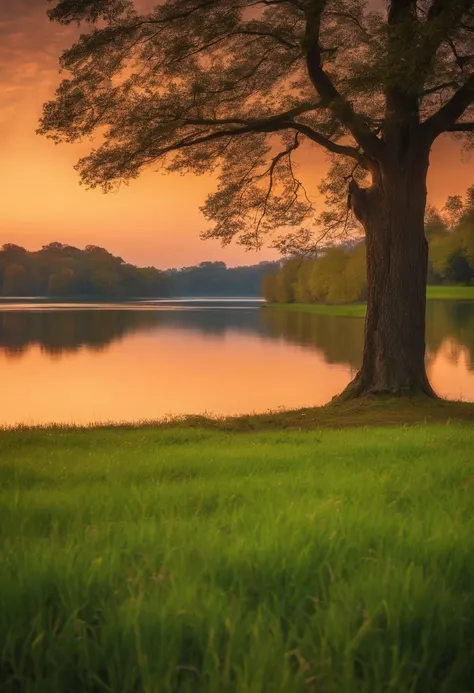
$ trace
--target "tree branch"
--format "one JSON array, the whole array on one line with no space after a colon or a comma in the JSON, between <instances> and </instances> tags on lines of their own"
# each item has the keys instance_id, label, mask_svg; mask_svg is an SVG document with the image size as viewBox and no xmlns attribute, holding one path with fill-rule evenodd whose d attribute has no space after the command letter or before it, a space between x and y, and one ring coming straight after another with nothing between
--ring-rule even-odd
<instances>
[{"instance_id":1,"label":"tree branch","mask_svg":"<svg viewBox=\"0 0 474 693\"><path fill-rule=\"evenodd\" d=\"M453 40L449 38L446 41L450 48L453 54L456 63L462 72L467 64L473 60L474 56L473 54L467 55L460 55Z\"/></svg>"},{"instance_id":2,"label":"tree branch","mask_svg":"<svg viewBox=\"0 0 474 693\"><path fill-rule=\"evenodd\" d=\"M277 117L258 121L250 121L238 128L223 129L200 136L185 137L159 150L152 157L157 158L181 149L207 143L225 137L231 137L254 133L268 133L286 129L296 130L329 151L350 157L361 163L365 168L367 164L366 159L362 153L354 147L339 145L307 125L293 120L289 118L284 120ZM241 122L245 123L245 121L226 119L229 124ZM210 125L223 124L216 121L206 121ZM202 121L194 124L204 124ZM187 124L193 124L190 120Z\"/></svg>"},{"instance_id":3,"label":"tree branch","mask_svg":"<svg viewBox=\"0 0 474 693\"><path fill-rule=\"evenodd\" d=\"M446 132L474 132L474 122L464 122L459 123L456 123L448 128Z\"/></svg>"},{"instance_id":4,"label":"tree branch","mask_svg":"<svg viewBox=\"0 0 474 693\"><path fill-rule=\"evenodd\" d=\"M346 11L341 11L331 10L326 13L327 16L339 17L347 20L353 24L359 31L361 37L364 42L369 43L370 39L370 36L367 30L356 16L350 12Z\"/></svg>"},{"instance_id":5,"label":"tree branch","mask_svg":"<svg viewBox=\"0 0 474 693\"><path fill-rule=\"evenodd\" d=\"M293 143L286 149L280 152L273 158L270 166L265 172L262 177L269 174L269 183L266 195L264 201L262 211L255 230L256 242L259 243L259 231L262 223L267 213L268 203L273 190L274 172L277 165L286 156L290 157L292 152L299 147L298 133L296 133Z\"/></svg>"},{"instance_id":6,"label":"tree branch","mask_svg":"<svg viewBox=\"0 0 474 693\"><path fill-rule=\"evenodd\" d=\"M349 157L356 160L365 168L367 168L367 157L358 149L354 147L342 145L339 145L307 125L293 120L293 127L299 132L307 136L311 140L315 142L331 152Z\"/></svg>"},{"instance_id":7,"label":"tree branch","mask_svg":"<svg viewBox=\"0 0 474 693\"><path fill-rule=\"evenodd\" d=\"M426 88L421 94L422 97L437 93L438 92L448 88L459 88L459 82L449 81L451 82L446 82L435 86Z\"/></svg>"},{"instance_id":8,"label":"tree branch","mask_svg":"<svg viewBox=\"0 0 474 693\"><path fill-rule=\"evenodd\" d=\"M236 36L240 35L245 36L259 36L267 38L271 38L288 48L293 49L298 48L298 46L283 37L275 32L267 31L259 31L255 29L246 29L233 32L229 35Z\"/></svg>"},{"instance_id":9,"label":"tree branch","mask_svg":"<svg viewBox=\"0 0 474 693\"><path fill-rule=\"evenodd\" d=\"M248 134L252 132L272 132L281 129L293 129L307 137L327 150L334 153L344 155L356 160L362 167L367 167L367 159L361 151L354 147L339 144L315 130L310 125L293 120L297 116L321 108L322 104L308 102L278 115L265 119L255 120L229 117L221 119L199 118L180 118L172 114L171 119L181 121L184 125L207 126L241 125L241 128L220 130L204 135L200 138L191 140L186 138L177 143L170 146L166 151L173 151L177 149L206 142L223 137L244 134Z\"/></svg>"},{"instance_id":10,"label":"tree branch","mask_svg":"<svg viewBox=\"0 0 474 693\"><path fill-rule=\"evenodd\" d=\"M303 103L289 110L265 119L253 120L249 118L236 118L232 117L220 119L218 118L184 118L173 113L171 115L173 120L181 121L190 125L230 125L234 124L245 125L258 125L262 123L291 120L296 116L322 108L322 104L313 102L303 102Z\"/></svg>"},{"instance_id":11,"label":"tree branch","mask_svg":"<svg viewBox=\"0 0 474 693\"><path fill-rule=\"evenodd\" d=\"M330 77L322 67L322 50L320 44L320 31L321 15L327 0L322 0L317 3L305 3L306 33L305 37L307 70L312 83L324 102L340 121L349 130L356 141L365 151L368 155L374 158L380 158L384 152L384 146L382 142L372 131L364 118L355 112L350 102L338 91Z\"/></svg>"},{"instance_id":12,"label":"tree branch","mask_svg":"<svg viewBox=\"0 0 474 693\"><path fill-rule=\"evenodd\" d=\"M474 75L471 75L462 87L460 87L447 103L423 123L422 128L428 135L433 140L443 132L448 131L453 127L466 110L474 101Z\"/></svg>"}]
</instances>

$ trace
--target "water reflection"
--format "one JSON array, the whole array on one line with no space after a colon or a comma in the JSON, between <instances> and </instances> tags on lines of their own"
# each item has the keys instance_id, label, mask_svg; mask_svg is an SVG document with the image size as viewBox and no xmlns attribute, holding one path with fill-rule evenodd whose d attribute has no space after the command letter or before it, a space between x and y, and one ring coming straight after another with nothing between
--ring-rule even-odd
<instances>
[{"instance_id":1,"label":"water reflection","mask_svg":"<svg viewBox=\"0 0 474 693\"><path fill-rule=\"evenodd\" d=\"M320 349L324 352L326 362L333 364L346 364L356 369L360 367L363 348L364 329L362 320L358 318L350 318L266 309L262 312L262 322L266 330L276 338L281 338L301 346ZM467 370L474 370L474 302L464 301L440 301L428 301L427 310L426 339L427 347L427 362L428 368L441 352L452 363L458 363L460 358L467 357Z\"/></svg>"},{"instance_id":2,"label":"water reflection","mask_svg":"<svg viewBox=\"0 0 474 693\"><path fill-rule=\"evenodd\" d=\"M22 357L32 345L38 345L45 353L55 356L73 352L85 347L97 351L105 350L112 342L122 340L132 333L172 328L177 328L221 338L233 332L257 334L262 338L279 339L295 345L321 350L327 364L348 365L352 370L360 367L363 344L363 320L351 317L338 317L265 308L261 310L248 304L222 307L216 305L195 307L191 303L178 306L167 303L159 304L142 303L130 304L125 307L111 305L100 308L82 306L74 309L51 305L48 310L40 310L29 304L30 309L0 310L0 350L8 357ZM474 303L467 301L440 301L428 301L426 334L428 363L432 362L442 350L449 362L456 363L461 356L467 355L468 370L474 370Z\"/></svg>"},{"instance_id":3,"label":"water reflection","mask_svg":"<svg viewBox=\"0 0 474 693\"><path fill-rule=\"evenodd\" d=\"M37 345L45 352L53 356L74 352L86 346L90 349L100 351L113 341L123 339L127 334L152 327L154 322L154 316L150 313L107 311L81 311L19 312L9 311L0 313L0 347L8 358L17 358L23 356L32 345Z\"/></svg>"},{"instance_id":4,"label":"water reflection","mask_svg":"<svg viewBox=\"0 0 474 693\"><path fill-rule=\"evenodd\" d=\"M222 337L230 331L249 332L254 333L259 331L259 310L242 307L237 310L230 308L226 310L214 307L206 310L192 308L188 306L178 310L170 310L168 305L153 310L145 304L138 304L134 309L112 306L102 309L88 309L8 310L0 311L0 349L7 358L17 358L25 355L29 348L37 344L47 355L55 356L70 353L86 348L98 351L104 350L113 342L122 340L128 335L133 333L172 327L199 332L204 335L218 336Z\"/></svg>"},{"instance_id":5,"label":"water reflection","mask_svg":"<svg viewBox=\"0 0 474 693\"><path fill-rule=\"evenodd\" d=\"M0 401L0 423L64 421L82 423L101 420L133 420L179 413L200 413L227 414L323 404L344 387L360 365L363 345L363 320L268 309L248 302L228 304L207 303L153 304L144 302L126 305L96 306L16 306L0 307L0 366L4 391L9 394ZM474 302L429 301L427 313L427 361L430 378L436 390L444 396L474 400Z\"/></svg>"},{"instance_id":6,"label":"water reflection","mask_svg":"<svg viewBox=\"0 0 474 693\"><path fill-rule=\"evenodd\" d=\"M428 301L427 314L427 354L429 362L434 360L441 351L445 351L449 343L449 354L448 359L453 363L458 363L461 356L467 356L467 367L469 371L474 371L474 302L464 301L433 301Z\"/></svg>"},{"instance_id":7,"label":"water reflection","mask_svg":"<svg viewBox=\"0 0 474 693\"><path fill-rule=\"evenodd\" d=\"M341 364L348 365L352 370L359 369L363 348L364 322L361 318L347 317L338 317L299 312L286 311L278 309L262 309L261 314L261 319L264 330L274 337L283 339L296 345L320 350L324 353L325 361L330 364Z\"/></svg>"}]
</instances>

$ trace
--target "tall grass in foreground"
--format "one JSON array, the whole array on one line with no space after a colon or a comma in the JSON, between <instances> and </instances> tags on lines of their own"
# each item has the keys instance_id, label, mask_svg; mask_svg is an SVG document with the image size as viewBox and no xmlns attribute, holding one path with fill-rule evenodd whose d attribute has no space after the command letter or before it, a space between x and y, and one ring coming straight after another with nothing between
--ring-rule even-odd
<instances>
[{"instance_id":1,"label":"tall grass in foreground","mask_svg":"<svg viewBox=\"0 0 474 693\"><path fill-rule=\"evenodd\" d=\"M241 435L199 430L119 430L1 432L0 440L0 690L10 693L161 692L209 693L332 692L458 693L474 691L474 427L449 426Z\"/></svg>"}]
</instances>

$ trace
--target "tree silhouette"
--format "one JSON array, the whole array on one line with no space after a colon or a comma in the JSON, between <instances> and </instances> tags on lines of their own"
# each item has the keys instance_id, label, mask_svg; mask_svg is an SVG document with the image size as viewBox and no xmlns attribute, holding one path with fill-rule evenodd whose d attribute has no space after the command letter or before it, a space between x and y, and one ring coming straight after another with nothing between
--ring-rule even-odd
<instances>
[{"instance_id":1,"label":"tree silhouette","mask_svg":"<svg viewBox=\"0 0 474 693\"><path fill-rule=\"evenodd\" d=\"M427 175L431 146L442 133L455 133L471 144L474 131L474 0L389 0L379 12L362 0L168 0L147 14L138 15L131 0L59 0L49 12L51 19L66 24L80 20L93 25L61 58L61 66L72 74L60 84L55 99L45 105L40 131L57 141L73 142L98 132L104 141L76 165L85 184L109 189L138 175L144 167L159 162L171 171L205 172L219 167L220 181L217 191L209 196L203 210L214 225L204 236L228 242L234 238L246 246L260 246L265 234L277 229L289 231L274 243L285 251L314 241L315 210L294 169L293 154L300 145L319 145L334 159L330 176L320 188L327 194L328 206L316 221L325 235L347 225L350 210L365 230L367 249L368 306L362 367L346 394L354 396L369 392L422 393L434 396L425 372L425 292L428 250L424 232Z\"/></svg>"}]
</instances>

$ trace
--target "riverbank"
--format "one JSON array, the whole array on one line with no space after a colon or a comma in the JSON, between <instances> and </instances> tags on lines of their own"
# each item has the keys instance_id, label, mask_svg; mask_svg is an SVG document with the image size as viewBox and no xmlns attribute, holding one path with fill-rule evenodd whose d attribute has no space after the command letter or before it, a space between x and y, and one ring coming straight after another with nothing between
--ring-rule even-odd
<instances>
[{"instance_id":1,"label":"riverbank","mask_svg":"<svg viewBox=\"0 0 474 693\"><path fill-rule=\"evenodd\" d=\"M0 437L5 433L20 437L29 433L43 435L45 439L61 432L88 432L112 430L118 434L124 434L128 431L139 430L145 434L155 430L178 429L202 429L233 433L258 432L278 432L286 430L305 431L313 431L320 428L341 428L387 426L404 426L431 423L474 422L474 402L440 400L431 400L424 397L399 398L378 396L361 398L344 402L334 402L323 406L302 408L293 410L280 409L259 414L246 414L226 417L198 415L168 417L156 420L146 420L133 423L127 422L106 422L89 426L62 425L24 426L0 428Z\"/></svg>"},{"instance_id":2,"label":"riverbank","mask_svg":"<svg viewBox=\"0 0 474 693\"><path fill-rule=\"evenodd\" d=\"M0 684L7 692L54 693L93 691L168 693L288 693L328 691L352 693L416 690L423 693L471 689L474 634L474 519L471 511L474 500L474 404L387 399L249 417L216 420L192 417L151 426L21 429L0 432Z\"/></svg>"},{"instance_id":3,"label":"riverbank","mask_svg":"<svg viewBox=\"0 0 474 693\"><path fill-rule=\"evenodd\" d=\"M365 317L366 311L366 303L344 304L318 304L296 303L265 303L263 307L281 310L312 313L345 317ZM474 301L474 286L470 287L462 286L427 286L427 300L470 300Z\"/></svg>"}]
</instances>

